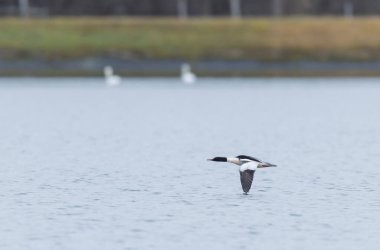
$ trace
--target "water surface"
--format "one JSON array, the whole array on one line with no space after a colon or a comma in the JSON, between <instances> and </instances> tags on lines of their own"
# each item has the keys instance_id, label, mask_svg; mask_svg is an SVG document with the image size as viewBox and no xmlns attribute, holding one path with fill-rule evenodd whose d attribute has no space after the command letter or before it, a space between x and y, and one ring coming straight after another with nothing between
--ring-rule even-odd
<instances>
[{"instance_id":1,"label":"water surface","mask_svg":"<svg viewBox=\"0 0 380 250\"><path fill-rule=\"evenodd\" d=\"M377 249L380 242L380 169L379 164L380 134L380 79L203 79L195 86L184 86L174 79L127 79L120 88L106 88L101 79L44 79L14 78L0 80L0 236L0 249L274 249ZM234 156L239 154L249 154L277 164L278 168L258 170L249 196L242 195L237 167L226 164L207 162L207 158L215 156Z\"/></svg>"}]
</instances>

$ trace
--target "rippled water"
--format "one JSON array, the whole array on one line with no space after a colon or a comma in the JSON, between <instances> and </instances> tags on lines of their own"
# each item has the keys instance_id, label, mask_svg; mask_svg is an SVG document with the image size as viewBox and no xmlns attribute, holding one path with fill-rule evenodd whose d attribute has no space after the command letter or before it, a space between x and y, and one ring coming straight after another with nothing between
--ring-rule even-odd
<instances>
[{"instance_id":1,"label":"rippled water","mask_svg":"<svg viewBox=\"0 0 380 250\"><path fill-rule=\"evenodd\" d=\"M205 79L195 86L184 86L172 79L141 79L125 80L121 88L105 88L100 79L0 79L0 249L266 249L378 249L380 242L380 168L379 164L380 136L380 79L306 79ZM278 168L258 170L249 196L242 195L237 167L222 163L206 162L207 158L215 156L234 156L239 154L249 154L279 165Z\"/></svg>"}]
</instances>

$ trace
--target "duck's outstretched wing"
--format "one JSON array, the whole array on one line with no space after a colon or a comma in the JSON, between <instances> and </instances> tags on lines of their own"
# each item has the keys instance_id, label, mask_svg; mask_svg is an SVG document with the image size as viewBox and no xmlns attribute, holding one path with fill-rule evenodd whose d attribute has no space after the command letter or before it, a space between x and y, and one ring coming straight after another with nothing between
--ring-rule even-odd
<instances>
[{"instance_id":1,"label":"duck's outstretched wing","mask_svg":"<svg viewBox=\"0 0 380 250\"><path fill-rule=\"evenodd\" d=\"M248 193L251 187L254 176L255 170L246 170L242 172L240 170L240 177L242 188L245 193Z\"/></svg>"}]
</instances>

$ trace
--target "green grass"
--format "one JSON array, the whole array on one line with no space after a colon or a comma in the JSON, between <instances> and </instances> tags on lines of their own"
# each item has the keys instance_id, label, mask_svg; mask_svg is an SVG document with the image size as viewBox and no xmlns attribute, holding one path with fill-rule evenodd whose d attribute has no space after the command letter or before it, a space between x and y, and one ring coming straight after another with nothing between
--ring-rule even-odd
<instances>
[{"instance_id":1,"label":"green grass","mask_svg":"<svg viewBox=\"0 0 380 250\"><path fill-rule=\"evenodd\" d=\"M109 56L134 59L168 59L205 60L209 59L279 61L309 60L318 61L353 61L380 60L380 18L358 18L351 20L330 17L318 18L298 18L270 19L263 18L234 21L227 19L197 19L185 21L180 21L176 19L96 18L59 18L22 20L10 18L0 19L0 57L9 59L30 58L40 57L53 59L76 58L95 56Z\"/></svg>"}]
</instances>

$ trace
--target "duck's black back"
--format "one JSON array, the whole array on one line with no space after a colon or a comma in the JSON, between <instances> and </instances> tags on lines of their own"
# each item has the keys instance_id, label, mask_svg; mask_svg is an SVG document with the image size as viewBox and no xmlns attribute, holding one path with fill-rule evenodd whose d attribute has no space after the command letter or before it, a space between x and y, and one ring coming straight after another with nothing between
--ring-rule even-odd
<instances>
[{"instance_id":1,"label":"duck's black back","mask_svg":"<svg viewBox=\"0 0 380 250\"><path fill-rule=\"evenodd\" d=\"M240 155L235 158L241 159L245 159L252 160L258 162L262 162L262 161L254 157L244 155Z\"/></svg>"}]
</instances>

